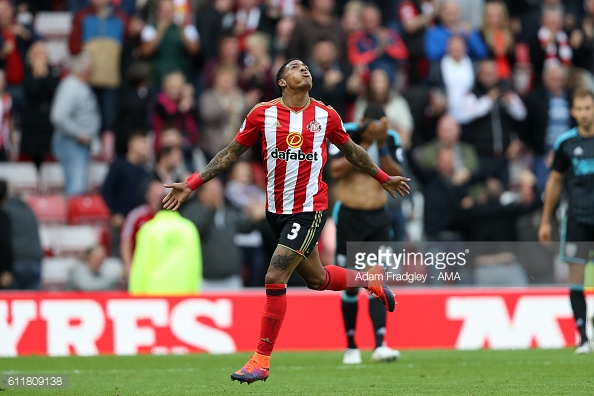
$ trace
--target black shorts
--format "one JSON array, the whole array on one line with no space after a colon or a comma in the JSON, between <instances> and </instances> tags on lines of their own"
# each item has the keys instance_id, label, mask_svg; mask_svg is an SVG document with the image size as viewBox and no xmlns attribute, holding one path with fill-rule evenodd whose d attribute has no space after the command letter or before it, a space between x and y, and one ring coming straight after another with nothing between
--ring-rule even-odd
<instances>
[{"instance_id":1,"label":"black shorts","mask_svg":"<svg viewBox=\"0 0 594 396\"><path fill-rule=\"evenodd\" d=\"M277 214L267 211L266 214L267 219L277 239L278 244L294 251L305 258L308 258L316 245L326 221L326 211L309 212L305 212L294 214Z\"/></svg>"},{"instance_id":2,"label":"black shorts","mask_svg":"<svg viewBox=\"0 0 594 396\"><path fill-rule=\"evenodd\" d=\"M573 263L586 264L589 259L590 251L594 249L594 225L586 224L578 222L573 216L568 216L564 218L561 239L561 259L566 262Z\"/></svg>"},{"instance_id":3,"label":"black shorts","mask_svg":"<svg viewBox=\"0 0 594 396\"><path fill-rule=\"evenodd\" d=\"M346 268L347 241L377 241L382 242L391 240L391 219L389 214L385 208L373 210L360 210L347 207L339 201L335 205L333 212L333 219L336 225L336 243L335 264Z\"/></svg>"}]
</instances>

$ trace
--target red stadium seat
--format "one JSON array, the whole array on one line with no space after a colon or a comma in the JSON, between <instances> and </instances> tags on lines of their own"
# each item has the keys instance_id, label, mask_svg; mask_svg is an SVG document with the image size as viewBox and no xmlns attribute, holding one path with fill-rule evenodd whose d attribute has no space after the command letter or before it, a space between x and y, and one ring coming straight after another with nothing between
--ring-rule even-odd
<instances>
[{"instance_id":1,"label":"red stadium seat","mask_svg":"<svg viewBox=\"0 0 594 396\"><path fill-rule=\"evenodd\" d=\"M39 222L43 224L66 224L67 220L67 206L65 198L60 195L31 195L26 198L26 202L35 214Z\"/></svg>"},{"instance_id":2,"label":"red stadium seat","mask_svg":"<svg viewBox=\"0 0 594 396\"><path fill-rule=\"evenodd\" d=\"M70 200L68 206L68 224L105 224L109 223L111 214L103 199L99 194L89 194L72 197Z\"/></svg>"}]
</instances>

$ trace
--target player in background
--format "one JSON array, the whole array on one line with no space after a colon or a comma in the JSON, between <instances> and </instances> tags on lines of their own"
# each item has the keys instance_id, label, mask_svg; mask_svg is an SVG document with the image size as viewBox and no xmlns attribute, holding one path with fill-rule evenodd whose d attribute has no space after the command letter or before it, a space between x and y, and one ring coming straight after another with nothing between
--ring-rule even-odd
<instances>
[{"instance_id":1,"label":"player in background","mask_svg":"<svg viewBox=\"0 0 594 396\"><path fill-rule=\"evenodd\" d=\"M589 251L594 248L594 187L594 92L580 89L574 93L571 112L578 126L559 136L554 145L554 157L546 187L543 213L538 235L541 242L549 242L551 238L551 218L559 200L565 179L569 188L569 205L563 227L561 241L561 258L569 264L570 300L576 325L581 337L580 344L574 353L578 354L589 353L593 351L586 334L586 304L583 287L584 283L584 267L588 259Z\"/></svg>"},{"instance_id":2,"label":"player in background","mask_svg":"<svg viewBox=\"0 0 594 396\"><path fill-rule=\"evenodd\" d=\"M347 263L347 241L391 241L391 219L386 209L387 195L382 187L364 173L355 168L333 144L329 146L331 176L338 180L335 191L337 199L333 212L333 218L336 225L336 247L335 264L345 268ZM380 168L390 175L402 175L398 157L401 153L400 140L396 132L388 129L385 113L381 105L371 104L366 109L360 124L354 122L345 124L345 129L350 135L353 141L365 149L371 158ZM343 360L343 364L358 364L362 363L360 351L354 341L358 307L358 288L349 288L342 293L342 311L347 341L347 347ZM380 301L374 298L369 298L369 313L375 333L375 348L372 354L372 361L393 361L399 359L400 353L384 345L384 336L386 329L386 312Z\"/></svg>"},{"instance_id":3,"label":"player in background","mask_svg":"<svg viewBox=\"0 0 594 396\"><path fill-rule=\"evenodd\" d=\"M265 277L266 301L261 318L260 336L256 351L245 366L231 375L232 380L251 383L269 378L270 357L284 318L287 306L286 284L292 272L297 271L310 289L341 291L354 286L364 288L381 300L386 310L393 311L395 307L394 295L385 282L383 267L375 265L369 271L377 281L369 282L356 271L334 266L323 267L318 254L317 241L325 222L325 215L328 205L327 186L322 180L322 170L327 158L326 139L337 146L349 161L362 171L373 177L395 198L409 193L408 179L400 176L391 177L376 166L365 150L354 143L344 129L341 119L334 109L309 97L309 91L312 87L312 78L307 66L300 59L289 59L279 69L276 80L283 97L256 105L247 116L234 140L225 148L219 152L200 174L195 173L185 182L164 186L173 190L163 200L165 209L177 210L193 190L231 167L238 157L257 141L261 142L267 187L267 219L279 242L273 255Z\"/></svg>"}]
</instances>

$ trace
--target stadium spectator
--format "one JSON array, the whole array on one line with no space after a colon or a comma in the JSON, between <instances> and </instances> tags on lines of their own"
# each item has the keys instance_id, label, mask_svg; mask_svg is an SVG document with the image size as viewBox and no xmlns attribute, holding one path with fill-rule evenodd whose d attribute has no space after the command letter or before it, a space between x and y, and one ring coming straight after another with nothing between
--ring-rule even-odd
<instances>
[{"instance_id":1,"label":"stadium spectator","mask_svg":"<svg viewBox=\"0 0 594 396\"><path fill-rule=\"evenodd\" d=\"M245 52L247 49L246 39L252 34L259 30L265 32L269 29L270 25L264 6L257 0L237 0L236 3L237 8L235 14L233 33L239 40L240 51Z\"/></svg>"},{"instance_id":2,"label":"stadium spectator","mask_svg":"<svg viewBox=\"0 0 594 396\"><path fill-rule=\"evenodd\" d=\"M280 64L284 62L287 49L290 42L295 25L295 18L284 17L276 24L275 34L273 38L271 49L272 54L275 60L275 68Z\"/></svg>"},{"instance_id":3,"label":"stadium spectator","mask_svg":"<svg viewBox=\"0 0 594 396\"><path fill-rule=\"evenodd\" d=\"M0 66L6 70L6 88L11 94L14 102L15 110L20 113L23 109L25 105L24 97L22 89L22 84L24 77L26 55L31 44L40 39L30 23L22 23L15 18L15 10L13 4L8 1L0 1L0 35L3 41L2 47L0 50Z\"/></svg>"},{"instance_id":4,"label":"stadium spectator","mask_svg":"<svg viewBox=\"0 0 594 396\"><path fill-rule=\"evenodd\" d=\"M43 256L43 251L40 240L38 223L34 213L27 205L26 203L17 196L13 196L8 199L4 205L4 210L10 218L13 255L13 289L26 290L40 290L41 270L41 264Z\"/></svg>"},{"instance_id":5,"label":"stadium spectator","mask_svg":"<svg viewBox=\"0 0 594 396\"><path fill-rule=\"evenodd\" d=\"M383 106L388 119L388 125L390 129L396 130L401 139L403 147L410 148L411 136L414 124L408 103L397 91L393 89L386 72L382 69L377 69L371 73L367 87L365 92L365 96L359 96L355 103L355 110L354 119L361 119L367 105L372 103L379 104Z\"/></svg>"},{"instance_id":6,"label":"stadium spectator","mask_svg":"<svg viewBox=\"0 0 594 396\"><path fill-rule=\"evenodd\" d=\"M464 129L465 135L464 139L475 148L479 157L479 166L482 172L488 172L493 169L500 169L502 173L498 176L505 186L508 182L507 159L515 157L521 144L517 138L518 132L518 123L526 119L526 109L524 104L517 94L512 90L507 80L499 80L496 63L490 59L481 62L475 85L471 92L466 96L463 107L463 112L466 116Z\"/></svg>"},{"instance_id":7,"label":"stadium spectator","mask_svg":"<svg viewBox=\"0 0 594 396\"><path fill-rule=\"evenodd\" d=\"M571 112L577 123L577 127L570 130L560 136L554 144L554 156L549 177L547 181L544 196L544 205L538 235L540 242L547 243L551 242L551 221L555 214L561 195L565 191L569 197L568 209L565 215L560 257L563 261L569 264L568 279L570 290L569 296L576 327L580 335L579 347L575 350L576 354L592 353L593 348L589 341L587 333L587 307L584 291L584 282L587 286L591 281L585 277L585 269L587 262L592 260L592 241L594 241L594 218L593 213L594 173L591 166L594 158L593 142L594 132L594 92L582 88L573 92Z\"/></svg>"},{"instance_id":8,"label":"stadium spectator","mask_svg":"<svg viewBox=\"0 0 594 396\"><path fill-rule=\"evenodd\" d=\"M126 279L129 277L132 260L136 245L136 237L141 227L147 222L151 220L160 209L162 205L161 201L164 196L163 184L158 180L149 180L145 193L146 202L130 211L126 217L123 223L120 236L120 254L124 267L124 276Z\"/></svg>"},{"instance_id":9,"label":"stadium spectator","mask_svg":"<svg viewBox=\"0 0 594 396\"><path fill-rule=\"evenodd\" d=\"M449 0L457 4L461 14L461 20L467 22L471 28L475 29L479 29L483 21L484 9L486 5L490 0Z\"/></svg>"},{"instance_id":10,"label":"stadium spectator","mask_svg":"<svg viewBox=\"0 0 594 396\"><path fill-rule=\"evenodd\" d=\"M436 87L428 88L425 86L410 87L403 91L403 95L406 99L410 106L412 116L415 122L414 129L412 136L413 140L412 145L414 147L427 143L436 138L436 130L439 119L446 113L447 107L447 97L443 90Z\"/></svg>"},{"instance_id":11,"label":"stadium spectator","mask_svg":"<svg viewBox=\"0 0 594 396\"><path fill-rule=\"evenodd\" d=\"M108 273L103 265L106 258L106 250L101 244L88 249L69 272L65 287L66 290L83 291L104 291L117 289L121 278L121 273Z\"/></svg>"},{"instance_id":12,"label":"stadium spectator","mask_svg":"<svg viewBox=\"0 0 594 396\"><path fill-rule=\"evenodd\" d=\"M157 154L156 161L152 174L152 178L159 181L163 184L169 184L181 181L181 176L178 171L179 167L183 164L183 155L181 145L162 145Z\"/></svg>"},{"instance_id":13,"label":"stadium spectator","mask_svg":"<svg viewBox=\"0 0 594 396\"><path fill-rule=\"evenodd\" d=\"M480 174L472 174L465 168L455 169L455 154L453 148L443 146L438 149L436 159L435 170L429 170L419 166L413 156L408 155L409 163L411 169L423 188L423 196L428 197L441 197L441 199L425 199L423 214L424 232L427 240L435 241L462 240L463 223L461 221L461 213L460 202L467 194L468 185L481 180L485 177Z\"/></svg>"},{"instance_id":14,"label":"stadium spectator","mask_svg":"<svg viewBox=\"0 0 594 396\"><path fill-rule=\"evenodd\" d=\"M235 290L243 288L241 249L233 242L238 233L244 233L254 230L253 222L263 219L262 204L255 207L248 205L247 209L254 208L248 212L253 217L249 218L233 207L225 203L223 186L220 180L214 179L211 184L199 190L197 195L198 199L190 202L183 206L180 213L195 225L200 235L202 246L203 276L202 290ZM259 257L263 260L258 263L259 267L256 275L262 277L265 267L263 257Z\"/></svg>"},{"instance_id":15,"label":"stadium spectator","mask_svg":"<svg viewBox=\"0 0 594 396\"><path fill-rule=\"evenodd\" d=\"M143 186L149 176L145 168L147 162L149 150L149 143L145 131L138 130L131 133L128 142L128 149L126 155L115 160L110 166L109 171L102 187L101 194L112 215L111 222L112 229L115 235L119 235L120 230L125 218L129 212L144 202ZM118 249L119 243L111 244L117 253ZM118 238L114 238L115 243Z\"/></svg>"},{"instance_id":16,"label":"stadium spectator","mask_svg":"<svg viewBox=\"0 0 594 396\"><path fill-rule=\"evenodd\" d=\"M361 12L363 7L363 3L358 0L351 0L345 4L342 16L341 24L348 38L348 36L352 33L356 32L363 29L363 24Z\"/></svg>"},{"instance_id":17,"label":"stadium spectator","mask_svg":"<svg viewBox=\"0 0 594 396\"><path fill-rule=\"evenodd\" d=\"M563 15L561 10L557 9L544 9L542 16L542 21L537 35L532 40L530 44L530 58L533 65L534 75L535 81L541 81L544 68L549 65L556 65L561 64L565 66L572 66L573 56L573 52L569 41L569 37L563 27Z\"/></svg>"},{"instance_id":18,"label":"stadium spectator","mask_svg":"<svg viewBox=\"0 0 594 396\"><path fill-rule=\"evenodd\" d=\"M232 11L234 0L215 0L198 11L196 18L196 26L199 32L202 44L201 49L201 57L205 64L220 56L219 49L222 38L229 34L233 27L234 17Z\"/></svg>"},{"instance_id":19,"label":"stadium spectator","mask_svg":"<svg viewBox=\"0 0 594 396\"><path fill-rule=\"evenodd\" d=\"M445 91L447 98L447 113L460 122L465 120L464 107L464 100L466 95L473 87L475 83L475 68L473 62L467 54L466 43L460 36L452 36L448 42L448 47L446 55L438 62L431 64L430 82L432 86L436 86Z\"/></svg>"},{"instance_id":20,"label":"stadium spectator","mask_svg":"<svg viewBox=\"0 0 594 396\"><path fill-rule=\"evenodd\" d=\"M258 222L254 217L255 209L261 210L265 202L265 192L254 183L253 164L246 161L242 161L235 164L231 170L228 182L225 186L225 197L229 203L239 211L252 214L252 221L258 225L258 229L250 230L240 230L234 239L234 243L240 248L244 267L245 281L246 286L251 287L261 286L263 277L265 273L265 269L266 256L263 249L263 243L262 228L267 228L261 226L265 221L261 218L262 222Z\"/></svg>"},{"instance_id":21,"label":"stadium spectator","mask_svg":"<svg viewBox=\"0 0 594 396\"><path fill-rule=\"evenodd\" d=\"M153 73L153 83L159 87L165 76L177 70L181 71L189 81L193 80L192 67L192 57L198 54L200 47L200 39L196 27L189 21L175 17L175 9L173 0L161 0L158 5L158 9L155 24L146 24L141 33L141 53L145 58L150 59Z\"/></svg>"},{"instance_id":22,"label":"stadium spectator","mask_svg":"<svg viewBox=\"0 0 594 396\"><path fill-rule=\"evenodd\" d=\"M311 0L309 12L307 16L301 16L297 18L290 42L285 53L286 58L294 58L306 59L311 55L314 44L323 38L332 40L335 44L338 51L338 58L342 61L347 60L347 38L340 21L333 13L335 2L334 0Z\"/></svg>"},{"instance_id":23,"label":"stadium spectator","mask_svg":"<svg viewBox=\"0 0 594 396\"><path fill-rule=\"evenodd\" d=\"M90 144L99 134L101 123L101 116L95 95L88 83L91 76L93 65L92 56L84 51L73 59L71 69L72 74L61 81L55 93L50 114L50 118L54 128L54 134L52 140L52 151L54 155L61 163L64 169L65 181L65 193L69 196L86 193L87 189L87 171L90 158Z\"/></svg>"},{"instance_id":24,"label":"stadium spectator","mask_svg":"<svg viewBox=\"0 0 594 396\"><path fill-rule=\"evenodd\" d=\"M89 82L94 91L100 106L102 120L101 131L113 131L117 109L118 93L117 89L121 83L120 69L122 48L128 31L128 17L118 8L111 7L110 0L91 0L89 6L77 12L74 18L69 39L69 47L71 54L75 55L83 51L92 55L93 67Z\"/></svg>"},{"instance_id":25,"label":"stadium spectator","mask_svg":"<svg viewBox=\"0 0 594 396\"><path fill-rule=\"evenodd\" d=\"M582 21L580 26L571 33L570 38L570 43L574 54L573 59L574 64L579 67L587 70L591 73L594 73L594 0L586 0L584 2L585 16Z\"/></svg>"},{"instance_id":26,"label":"stadium spectator","mask_svg":"<svg viewBox=\"0 0 594 396\"><path fill-rule=\"evenodd\" d=\"M184 158L188 169L193 169L191 158L192 152L198 140L198 130L195 109L194 89L191 84L188 84L183 74L179 72L172 72L164 77L162 86L163 90L157 95L152 115L152 123L155 136L155 151L159 150L161 146L161 134L165 129L174 128L183 133L184 140L182 147L184 154Z\"/></svg>"},{"instance_id":27,"label":"stadium spectator","mask_svg":"<svg viewBox=\"0 0 594 396\"><path fill-rule=\"evenodd\" d=\"M515 63L515 54L514 39L510 24L506 6L501 0L489 1L485 5L483 21L481 31L481 37L487 48L489 57L494 58L497 64L498 75L500 79L510 79L512 72L512 67Z\"/></svg>"},{"instance_id":28,"label":"stadium spectator","mask_svg":"<svg viewBox=\"0 0 594 396\"><path fill-rule=\"evenodd\" d=\"M116 156L122 156L126 154L129 135L131 131L142 129L149 130L149 112L150 70L148 64L141 62L136 62L128 69L126 79L120 88L116 120L116 124L114 129L116 136Z\"/></svg>"},{"instance_id":29,"label":"stadium spectator","mask_svg":"<svg viewBox=\"0 0 594 396\"><path fill-rule=\"evenodd\" d=\"M231 142L239 129L243 117L257 102L261 92L257 90L252 90L245 95L238 87L238 76L237 69L233 67L222 66L215 72L213 88L205 92L200 99L200 111L204 126L201 137L200 146L207 156L211 158L221 149Z\"/></svg>"},{"instance_id":30,"label":"stadium spectator","mask_svg":"<svg viewBox=\"0 0 594 396\"><path fill-rule=\"evenodd\" d=\"M350 63L355 66L364 65L369 72L379 68L384 70L392 82L396 80L395 71L399 61L405 61L408 57L408 51L399 35L395 30L385 28L381 26L381 15L378 7L367 3L362 10L362 18L364 30L352 33L348 38L348 54Z\"/></svg>"},{"instance_id":31,"label":"stadium spectator","mask_svg":"<svg viewBox=\"0 0 594 396\"><path fill-rule=\"evenodd\" d=\"M211 58L205 65L203 72L203 80L205 88L211 88L214 80L214 75L217 69L222 66L237 67L241 68L243 64L241 57L241 53L239 49L239 42L236 36L229 35L221 38L217 58Z\"/></svg>"},{"instance_id":32,"label":"stadium spectator","mask_svg":"<svg viewBox=\"0 0 594 396\"><path fill-rule=\"evenodd\" d=\"M478 286L527 286L529 282L525 272L518 260L513 242L518 240L516 229L517 221L522 215L530 213L542 206L542 202L536 193L528 196L529 200L503 205L500 200L505 190L502 184L498 179L490 178L486 183L484 194L476 203L468 196L462 202L464 210L463 218L467 225L467 241L492 242L483 244L473 253L474 275L474 283Z\"/></svg>"},{"instance_id":33,"label":"stadium spectator","mask_svg":"<svg viewBox=\"0 0 594 396\"><path fill-rule=\"evenodd\" d=\"M276 86L272 69L272 60L269 54L270 41L269 36L263 33L257 32L246 37L246 49L244 57L244 66L239 75L239 86L245 91L249 91L253 89L260 91L260 96L257 101L269 101L275 98L277 94Z\"/></svg>"},{"instance_id":34,"label":"stadium spectator","mask_svg":"<svg viewBox=\"0 0 594 396\"><path fill-rule=\"evenodd\" d=\"M308 62L313 81L313 86L311 93L314 97L328 105L333 106L340 116L346 118L347 105L354 100L357 84L358 75L354 74L348 63L340 62L337 57L337 49L331 40L322 39L313 46L312 58Z\"/></svg>"},{"instance_id":35,"label":"stadium spectator","mask_svg":"<svg viewBox=\"0 0 594 396\"><path fill-rule=\"evenodd\" d=\"M384 242L392 239L390 214L387 209L388 197L383 188L353 166L333 144L329 149L331 175L338 180L335 192L337 199L333 212L333 218L336 225L336 252L333 263L344 268L353 267L347 261L347 241L376 241ZM384 111L381 105L374 104L367 107L359 123L346 123L345 129L353 139L365 149L375 164L390 175L402 175L398 152L401 151L400 140L395 132L389 130ZM360 352L355 341L355 333L357 320L359 288L350 288L342 292L342 315L347 343L347 347L343 359L343 364L360 364L362 361ZM371 357L372 361L394 361L400 357L400 353L384 345L384 337L386 330L386 312L379 300L372 298L368 300L369 316L373 325L375 340L375 348Z\"/></svg>"},{"instance_id":36,"label":"stadium spectator","mask_svg":"<svg viewBox=\"0 0 594 396\"><path fill-rule=\"evenodd\" d=\"M460 19L460 9L456 2L448 0L442 4L439 16L440 23L437 25L428 29L425 35L425 55L430 62L438 61L446 52L448 39L453 35L459 35L463 37L467 45L468 50L468 54L473 60L482 59L487 55L487 49L478 32L471 27L468 22Z\"/></svg>"},{"instance_id":37,"label":"stadium spectator","mask_svg":"<svg viewBox=\"0 0 594 396\"><path fill-rule=\"evenodd\" d=\"M479 169L479 163L477 154L475 148L471 145L465 142L460 142L461 131L461 127L454 118L448 115L444 115L440 119L437 125L437 138L419 147L415 150L414 157L418 164L427 169L432 170L436 169L438 153L441 147L446 147L452 149L454 157L454 171L465 169L472 173L476 173Z\"/></svg>"},{"instance_id":38,"label":"stadium spectator","mask_svg":"<svg viewBox=\"0 0 594 396\"><path fill-rule=\"evenodd\" d=\"M428 28L433 26L438 9L438 3L434 0L403 0L400 4L398 10L398 15L403 27L402 38L408 50L409 56L409 83L414 84L419 83L421 79L427 72L427 67L424 46L424 37Z\"/></svg>"},{"instance_id":39,"label":"stadium spectator","mask_svg":"<svg viewBox=\"0 0 594 396\"><path fill-rule=\"evenodd\" d=\"M201 242L197 229L191 221L184 218L177 212L161 210L152 219L143 225L137 235L135 249L129 278L128 289L131 295L186 295L200 293L202 280L202 265Z\"/></svg>"},{"instance_id":40,"label":"stadium spectator","mask_svg":"<svg viewBox=\"0 0 594 396\"><path fill-rule=\"evenodd\" d=\"M555 142L560 135L576 125L570 113L571 101L571 93L567 86L568 76L566 68L559 65L546 67L543 73L542 85L537 86L526 100L527 114L524 128L523 139L534 154L534 172L537 178L539 190L543 192L552 160L552 150Z\"/></svg>"},{"instance_id":41,"label":"stadium spectator","mask_svg":"<svg viewBox=\"0 0 594 396\"><path fill-rule=\"evenodd\" d=\"M12 234L12 228L10 216L6 212L3 207L8 198L8 186L6 180L0 180L0 289L9 289L12 284L13 262L13 249L11 236Z\"/></svg>"},{"instance_id":42,"label":"stadium spectator","mask_svg":"<svg viewBox=\"0 0 594 396\"><path fill-rule=\"evenodd\" d=\"M23 87L25 98L27 105L22 112L21 122L22 136L20 149L21 153L29 156L39 169L42 162L46 160L51 150L51 145L53 130L50 115L51 103L58 85L60 72L58 68L50 67L48 63L48 55L45 45L42 41L38 41L31 46L29 51L28 62L25 72Z\"/></svg>"},{"instance_id":43,"label":"stadium spectator","mask_svg":"<svg viewBox=\"0 0 594 396\"><path fill-rule=\"evenodd\" d=\"M4 70L0 69L0 162L11 160L14 156L14 146L16 140L13 116L13 103L12 96L6 90L6 74Z\"/></svg>"}]
</instances>

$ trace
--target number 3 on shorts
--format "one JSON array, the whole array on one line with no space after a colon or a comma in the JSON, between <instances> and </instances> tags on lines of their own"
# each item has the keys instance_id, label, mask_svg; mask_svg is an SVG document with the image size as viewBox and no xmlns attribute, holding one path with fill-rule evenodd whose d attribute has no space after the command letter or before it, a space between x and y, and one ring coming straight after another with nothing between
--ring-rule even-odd
<instances>
[{"instance_id":1,"label":"number 3 on shorts","mask_svg":"<svg viewBox=\"0 0 594 396\"><path fill-rule=\"evenodd\" d=\"M300 230L301 226L299 223L293 223L293 225L290 234L286 237L290 240L293 240L297 238L299 230Z\"/></svg>"}]
</instances>

